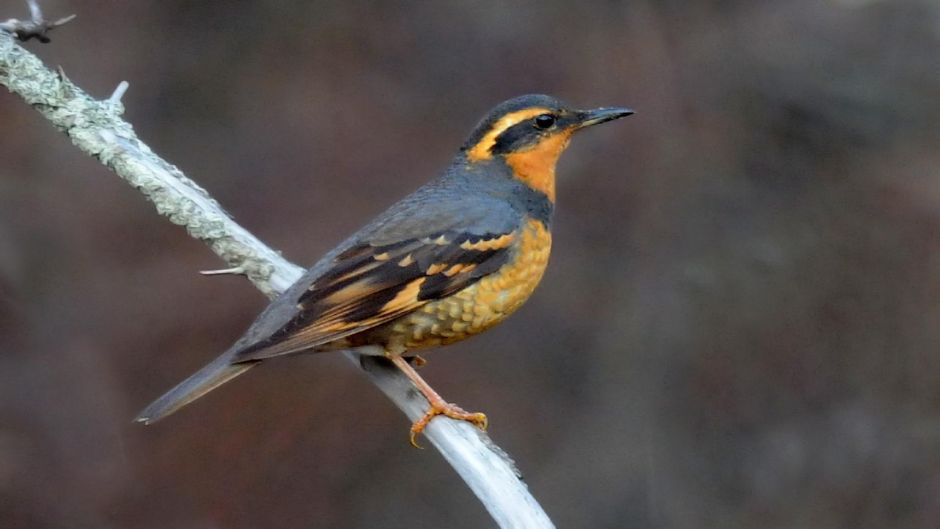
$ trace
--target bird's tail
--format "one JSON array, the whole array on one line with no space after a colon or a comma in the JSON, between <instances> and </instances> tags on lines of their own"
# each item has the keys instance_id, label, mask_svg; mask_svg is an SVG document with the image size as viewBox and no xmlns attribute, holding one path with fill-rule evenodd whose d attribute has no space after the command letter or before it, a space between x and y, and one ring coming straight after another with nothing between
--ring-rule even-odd
<instances>
[{"instance_id":1,"label":"bird's tail","mask_svg":"<svg viewBox=\"0 0 940 529\"><path fill-rule=\"evenodd\" d=\"M145 408L135 419L135 422L150 424L164 418L216 388L243 373L259 362L253 362L231 363L232 355L225 353L179 384Z\"/></svg>"}]
</instances>

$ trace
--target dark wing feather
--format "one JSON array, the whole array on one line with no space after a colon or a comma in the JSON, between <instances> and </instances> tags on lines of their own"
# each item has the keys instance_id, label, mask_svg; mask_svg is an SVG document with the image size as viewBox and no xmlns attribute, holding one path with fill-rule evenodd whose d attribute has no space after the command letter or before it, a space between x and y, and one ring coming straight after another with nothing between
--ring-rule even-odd
<instances>
[{"instance_id":1,"label":"dark wing feather","mask_svg":"<svg viewBox=\"0 0 940 529\"><path fill-rule=\"evenodd\" d=\"M428 302L445 297L471 285L483 277L499 269L509 258L515 236L513 232L472 234L451 230L427 236L376 245L366 243L354 245L335 256L331 266L314 280L296 300L297 312L286 324L267 338L238 352L235 357L236 362L255 360L302 351L381 325L416 310Z\"/></svg>"}]
</instances>

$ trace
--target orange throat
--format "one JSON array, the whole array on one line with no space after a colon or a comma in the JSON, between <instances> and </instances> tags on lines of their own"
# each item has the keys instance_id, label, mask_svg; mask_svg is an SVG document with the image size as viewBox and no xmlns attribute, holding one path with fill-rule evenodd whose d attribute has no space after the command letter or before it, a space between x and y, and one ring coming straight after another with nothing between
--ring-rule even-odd
<instances>
[{"instance_id":1,"label":"orange throat","mask_svg":"<svg viewBox=\"0 0 940 529\"><path fill-rule=\"evenodd\" d=\"M571 132L566 133L559 133L547 138L530 148L523 151L515 152L506 155L505 160L517 178L533 189L546 195L551 202L555 203L555 183L556 165L561 154L570 142Z\"/></svg>"}]
</instances>

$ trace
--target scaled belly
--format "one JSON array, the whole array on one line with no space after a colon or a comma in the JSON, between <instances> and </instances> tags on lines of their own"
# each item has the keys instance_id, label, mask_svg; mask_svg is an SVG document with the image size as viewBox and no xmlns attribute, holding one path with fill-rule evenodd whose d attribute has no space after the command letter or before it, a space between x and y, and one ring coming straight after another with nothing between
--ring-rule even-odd
<instances>
[{"instance_id":1,"label":"scaled belly","mask_svg":"<svg viewBox=\"0 0 940 529\"><path fill-rule=\"evenodd\" d=\"M445 299L429 303L417 311L385 326L383 334L387 333L390 351L398 348L413 349L443 345L455 342L484 331L502 321L519 308L530 296L542 278L548 262L551 245L551 236L542 223L534 220L528 220L523 230L513 259L497 271L454 295Z\"/></svg>"}]
</instances>

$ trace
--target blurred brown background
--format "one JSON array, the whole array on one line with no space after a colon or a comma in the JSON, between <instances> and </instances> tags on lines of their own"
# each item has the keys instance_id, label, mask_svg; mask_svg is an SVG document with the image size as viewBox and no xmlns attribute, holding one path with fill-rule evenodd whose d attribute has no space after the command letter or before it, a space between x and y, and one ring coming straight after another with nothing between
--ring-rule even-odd
<instances>
[{"instance_id":1,"label":"blurred brown background","mask_svg":"<svg viewBox=\"0 0 940 529\"><path fill-rule=\"evenodd\" d=\"M719 1L431 3L373 5L365 2L125 2L45 0L49 15L80 15L35 52L102 99L122 80L130 81L126 115L143 139L206 187L242 224L297 263L309 264L370 217L441 170L481 115L502 99L528 92L549 92L580 106L627 105L638 114L580 135L562 161L553 263L538 294L507 325L444 352L432 353L424 374L448 399L489 413L493 438L515 456L534 493L560 528L937 528L940 524L940 3L934 1ZM17 97L0 92L0 528L479 528L494 523L437 453L409 448L406 419L340 356L326 355L272 362L153 428L131 424L136 411L230 345L266 302L243 278L203 278L195 272L221 266L209 250L163 219L133 190L75 148ZM3 0L0 18L26 15L21 1Z\"/></svg>"}]
</instances>

